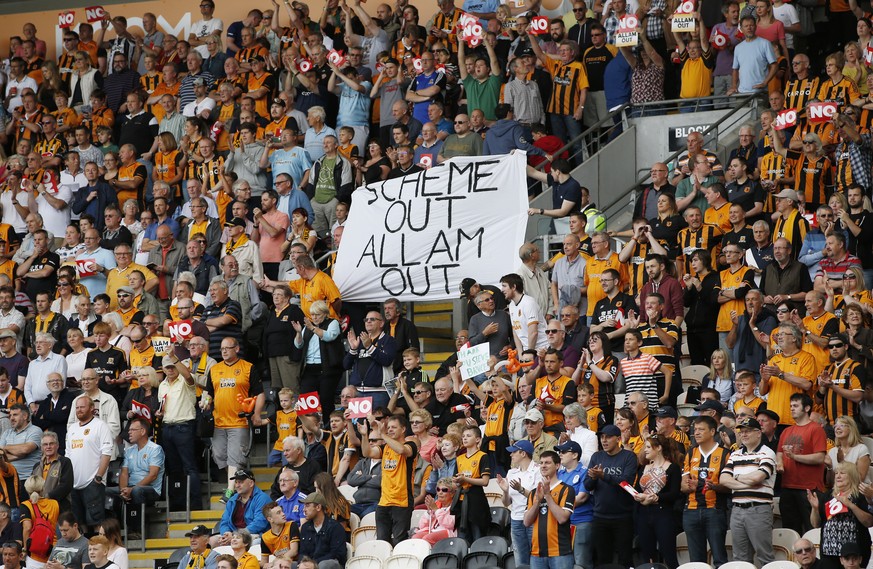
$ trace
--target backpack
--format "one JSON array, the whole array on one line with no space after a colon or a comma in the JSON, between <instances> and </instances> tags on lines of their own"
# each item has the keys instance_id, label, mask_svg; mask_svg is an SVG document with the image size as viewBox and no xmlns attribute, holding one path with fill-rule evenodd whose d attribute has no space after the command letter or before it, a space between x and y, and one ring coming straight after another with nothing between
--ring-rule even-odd
<instances>
[{"instance_id":1,"label":"backpack","mask_svg":"<svg viewBox=\"0 0 873 569\"><path fill-rule=\"evenodd\" d=\"M41 513L36 503L32 503L34 518L32 521L33 525L29 536L27 549L29 556L38 559L47 559L53 547L55 537L55 533L54 529L50 523Z\"/></svg>"}]
</instances>

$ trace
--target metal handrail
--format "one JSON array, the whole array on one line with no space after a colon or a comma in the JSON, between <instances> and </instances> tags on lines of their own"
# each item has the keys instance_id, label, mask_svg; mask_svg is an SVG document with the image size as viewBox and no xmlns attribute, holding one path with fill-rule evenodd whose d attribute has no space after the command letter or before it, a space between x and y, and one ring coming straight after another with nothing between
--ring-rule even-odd
<instances>
[{"instance_id":1,"label":"metal handrail","mask_svg":"<svg viewBox=\"0 0 873 569\"><path fill-rule=\"evenodd\" d=\"M758 94L750 94L742 97L737 105L733 107L733 110L707 128L701 134L706 137L723 124L733 117L736 112L744 108L751 102L755 106L758 99ZM638 178L637 182L609 204L599 209L606 215L607 210L621 203L633 192L637 190L639 186L649 179L648 175ZM678 150L669 155L663 162L667 164L677 159L681 154L687 150L687 142ZM642 106L651 106L662 105L665 103L688 102L687 100L674 100L661 103L647 103ZM722 99L726 97L707 97L700 100L711 99ZM607 221L611 216L607 215Z\"/></svg>"}]
</instances>

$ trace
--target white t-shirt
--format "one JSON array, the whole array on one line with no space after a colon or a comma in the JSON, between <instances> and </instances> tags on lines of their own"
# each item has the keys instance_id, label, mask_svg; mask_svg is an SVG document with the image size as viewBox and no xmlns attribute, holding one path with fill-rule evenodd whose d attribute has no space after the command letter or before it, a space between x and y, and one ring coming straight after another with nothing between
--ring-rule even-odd
<instances>
[{"instance_id":1,"label":"white t-shirt","mask_svg":"<svg viewBox=\"0 0 873 569\"><path fill-rule=\"evenodd\" d=\"M203 38L214 33L216 31L223 31L224 27L222 20L218 18L213 18L209 20L200 20L194 23L190 28L191 32L199 39ZM209 58L209 54L207 46L204 44L193 48L205 59Z\"/></svg>"},{"instance_id":2,"label":"white t-shirt","mask_svg":"<svg viewBox=\"0 0 873 569\"><path fill-rule=\"evenodd\" d=\"M69 189L73 195L81 188L88 185L87 179L85 178L84 173L80 172L74 176L68 171L68 170L64 170L60 174L59 184L63 187L65 187ZM77 221L81 215L75 213L70 210L70 218Z\"/></svg>"},{"instance_id":3,"label":"white t-shirt","mask_svg":"<svg viewBox=\"0 0 873 569\"><path fill-rule=\"evenodd\" d=\"M216 104L215 100L209 97L205 97L202 101L198 102L196 100L189 103L183 108L182 114L186 117L191 117L198 116L205 110L211 110L215 108Z\"/></svg>"},{"instance_id":4,"label":"white t-shirt","mask_svg":"<svg viewBox=\"0 0 873 569\"><path fill-rule=\"evenodd\" d=\"M782 22L785 27L786 27L800 23L799 17L796 9L792 4L783 3L780 7L773 6L773 14L776 19ZM786 31L785 35L786 45L791 50L794 46L794 34Z\"/></svg>"},{"instance_id":5,"label":"white t-shirt","mask_svg":"<svg viewBox=\"0 0 873 569\"><path fill-rule=\"evenodd\" d=\"M44 228L57 236L63 236L71 219L71 211L70 204L72 200L72 191L70 186L59 185L58 193L51 193L54 198L61 200L68 205L62 209L58 209L48 201L45 195L39 194L35 200L38 207L38 212L43 218L44 224Z\"/></svg>"},{"instance_id":6,"label":"white t-shirt","mask_svg":"<svg viewBox=\"0 0 873 569\"><path fill-rule=\"evenodd\" d=\"M97 475L102 456L113 456L113 439L109 429L105 422L96 417L84 425L77 420L68 426L66 442L66 455L72 462L74 474L74 489L82 489L88 486Z\"/></svg>"},{"instance_id":7,"label":"white t-shirt","mask_svg":"<svg viewBox=\"0 0 873 569\"><path fill-rule=\"evenodd\" d=\"M508 309L512 324L513 330L518 337L524 350L529 347L528 338L528 326L532 323L537 323L537 331L536 349L548 347L547 336L545 332L546 321L541 309L532 296L524 294L517 305L511 300Z\"/></svg>"}]
</instances>

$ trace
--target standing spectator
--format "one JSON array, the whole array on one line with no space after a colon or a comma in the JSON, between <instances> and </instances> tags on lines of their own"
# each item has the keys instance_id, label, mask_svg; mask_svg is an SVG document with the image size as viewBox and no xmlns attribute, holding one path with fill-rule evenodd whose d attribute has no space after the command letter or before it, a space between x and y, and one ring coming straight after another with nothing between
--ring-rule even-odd
<instances>
[{"instance_id":1,"label":"standing spectator","mask_svg":"<svg viewBox=\"0 0 873 569\"><path fill-rule=\"evenodd\" d=\"M610 238L605 231L599 231L591 234L591 243L592 257L586 262L584 283L586 287L588 304L587 317L592 316L596 305L599 301L607 296L601 284L601 279L607 269L612 269L618 272L620 276L617 285L621 291L629 281L627 265L619 260L619 255L609 249Z\"/></svg>"},{"instance_id":2,"label":"standing spectator","mask_svg":"<svg viewBox=\"0 0 873 569\"><path fill-rule=\"evenodd\" d=\"M766 92L768 84L776 74L778 68L777 60L770 42L763 38L756 35L757 22L755 16L750 14L742 17L740 21L740 26L745 40L737 45L734 50L732 84L726 95L732 95L738 93L742 94Z\"/></svg>"},{"instance_id":3,"label":"standing spectator","mask_svg":"<svg viewBox=\"0 0 873 569\"><path fill-rule=\"evenodd\" d=\"M540 267L541 256L539 247L532 243L526 243L519 249L519 256L522 262L516 272L522 279L524 290L535 299L543 314L553 314L554 310L551 305L551 301L549 277Z\"/></svg>"},{"instance_id":4,"label":"standing spectator","mask_svg":"<svg viewBox=\"0 0 873 569\"><path fill-rule=\"evenodd\" d=\"M222 346L223 339L228 338L235 340L237 349L242 338L242 324L243 319L241 305L229 297L229 287L226 281L222 279L214 279L209 287L209 294L212 304L204 310L200 317L201 322L205 324L209 330L209 355L217 360L224 356ZM233 351L232 347L227 351Z\"/></svg>"},{"instance_id":5,"label":"standing spectator","mask_svg":"<svg viewBox=\"0 0 873 569\"><path fill-rule=\"evenodd\" d=\"M725 343L730 350L732 364L736 370L753 370L758 377L758 370L766 362L767 350L765 346L769 345L771 333L779 324L773 311L764 306L764 298L761 291L757 289L750 289L744 299L745 309L743 313L736 313L731 316L731 329L727 336Z\"/></svg>"},{"instance_id":6,"label":"standing spectator","mask_svg":"<svg viewBox=\"0 0 873 569\"><path fill-rule=\"evenodd\" d=\"M852 185L847 189L848 210L842 209L835 213L841 224L845 228L848 238L848 252L858 257L862 266L865 283L873 284L873 214L864 208L864 191L859 185Z\"/></svg>"},{"instance_id":7,"label":"standing spectator","mask_svg":"<svg viewBox=\"0 0 873 569\"><path fill-rule=\"evenodd\" d=\"M202 58L208 57L208 52L206 44L207 38L214 36L219 40L224 29L224 25L221 19L214 17L215 5L214 0L200 0L200 9L201 19L194 22L190 27L191 32L186 40L196 51Z\"/></svg>"},{"instance_id":8,"label":"standing spectator","mask_svg":"<svg viewBox=\"0 0 873 569\"><path fill-rule=\"evenodd\" d=\"M689 553L692 561L705 561L707 557L707 544L713 555L714 565L721 565L727 562L727 554L725 544L725 535L727 528L727 494L719 492L714 488L718 483L726 462L729 456L729 451L720 445L715 438L718 426L714 418L707 416L697 416L693 422L693 432L695 444L686 456L683 471L682 491L689 496L683 515L683 525L688 539Z\"/></svg>"},{"instance_id":9,"label":"standing spectator","mask_svg":"<svg viewBox=\"0 0 873 569\"><path fill-rule=\"evenodd\" d=\"M861 553L870 547L871 539L867 528L873 524L873 517L867 509L866 499L859 489L861 482L857 469L851 462L844 462L835 466L835 479L834 486L830 491L819 494L810 492L807 496L811 509L811 519L813 526L821 528L821 564L826 567L835 567L837 554L843 568L867 566L861 564L869 561L870 553ZM848 563L849 558L856 563Z\"/></svg>"},{"instance_id":10,"label":"standing spectator","mask_svg":"<svg viewBox=\"0 0 873 569\"><path fill-rule=\"evenodd\" d=\"M117 52L112 55L111 61L112 63L112 71L110 75L105 78L103 88L106 94L106 101L108 109L116 115L127 112L126 99L128 94L138 89L140 76L137 72L129 67L129 58L122 53ZM151 137L147 142L151 142Z\"/></svg>"},{"instance_id":11,"label":"standing spectator","mask_svg":"<svg viewBox=\"0 0 873 569\"><path fill-rule=\"evenodd\" d=\"M587 289L584 283L584 275L586 263L585 259L580 253L580 241L576 235L571 234L564 237L563 242L563 249L564 255L555 264L551 279L551 288L552 304L557 312L567 306L576 306L582 313L587 307Z\"/></svg>"},{"instance_id":12,"label":"standing spectator","mask_svg":"<svg viewBox=\"0 0 873 569\"><path fill-rule=\"evenodd\" d=\"M419 451L414 439L404 440L407 424L406 416L394 415L389 418L385 427L379 422L372 424L372 433L383 437L385 444L382 453L382 469L383 491L376 510L378 538L395 545L406 538L412 514L412 505L414 464ZM367 436L367 430L365 426L361 436ZM369 447L369 438L365 447Z\"/></svg>"},{"instance_id":13,"label":"standing spectator","mask_svg":"<svg viewBox=\"0 0 873 569\"><path fill-rule=\"evenodd\" d=\"M186 366L172 355L163 357L161 364L164 379L158 387L158 397L163 403L161 414L161 424L162 440L165 450L165 474L171 478L171 488L174 481L187 477L187 486L192 510L201 509L201 500L199 468L194 457L183 449L193 448L196 443L196 388L195 378ZM177 511L183 509L186 505L185 497L174 492L168 497L171 510ZM189 348L196 343L203 343L202 338L192 338ZM201 365L192 361L192 366ZM190 302L190 298L180 302Z\"/></svg>"},{"instance_id":14,"label":"standing spectator","mask_svg":"<svg viewBox=\"0 0 873 569\"><path fill-rule=\"evenodd\" d=\"M255 399L251 421L255 426L263 424L261 414L264 404L264 395L257 367L239 357L240 347L237 338L219 335L211 329L210 342L214 336L221 336L219 353L223 360L211 367L206 390L214 399L215 434L213 438L213 456L219 468L228 472L228 487L223 496L226 504L234 495L233 485L238 471L246 466L246 450L251 444L247 418L238 416L241 409L238 397ZM212 287L222 283L213 283Z\"/></svg>"},{"instance_id":15,"label":"standing spectator","mask_svg":"<svg viewBox=\"0 0 873 569\"><path fill-rule=\"evenodd\" d=\"M347 336L349 346L349 350L344 357L343 366L346 370L351 370L349 378L349 385L354 385L363 396L372 396L374 409L388 405L389 397L383 384L384 373L393 373L393 366L397 350L397 345L393 337L383 331L384 321L379 311L369 311L364 320L365 330L356 336L354 329L350 329Z\"/></svg>"},{"instance_id":16,"label":"standing spectator","mask_svg":"<svg viewBox=\"0 0 873 569\"><path fill-rule=\"evenodd\" d=\"M402 317L402 307L400 301L394 298L390 298L383 302L383 310L386 324L388 327L388 334L393 337L397 346L397 354L395 355L394 370L395 373L401 372L403 367L402 356L403 350L414 347L419 348L419 340L417 328L410 320Z\"/></svg>"},{"instance_id":17,"label":"standing spectator","mask_svg":"<svg viewBox=\"0 0 873 569\"><path fill-rule=\"evenodd\" d=\"M79 397L75 403L75 420L68 429L66 455L73 464L74 483L72 493L73 512L77 520L83 521L82 526L93 529L104 520L105 477L113 452L113 438L106 423L94 415L94 401L89 397Z\"/></svg>"},{"instance_id":18,"label":"standing spectator","mask_svg":"<svg viewBox=\"0 0 873 569\"><path fill-rule=\"evenodd\" d=\"M790 395L790 416L794 423L783 431L780 437L776 458L777 471L782 472L782 485L780 497L780 511L784 513L784 525L802 535L812 528L810 513L815 504L811 504L807 497L809 491L822 492L827 446L827 439L824 429L810 417L813 409L813 400L803 392ZM788 423L787 418L782 418L781 422Z\"/></svg>"},{"instance_id":19,"label":"standing spectator","mask_svg":"<svg viewBox=\"0 0 873 569\"><path fill-rule=\"evenodd\" d=\"M703 24L702 15L698 12L695 18L698 37L692 39L686 44L681 34L673 32L673 36L676 41L682 64L680 98L693 101L681 105L681 112L692 112L703 109L708 108L708 104L704 105L702 109L693 100L702 97L708 97L712 95L712 71L717 63L707 40L707 27Z\"/></svg>"},{"instance_id":20,"label":"standing spectator","mask_svg":"<svg viewBox=\"0 0 873 569\"><path fill-rule=\"evenodd\" d=\"M532 528L531 551L531 561L534 567L572 567L574 560L570 518L575 506L576 493L573 487L561 482L557 474L561 460L557 452L547 451L540 456L540 471L543 479L529 496L524 517L524 526Z\"/></svg>"},{"instance_id":21,"label":"standing spectator","mask_svg":"<svg viewBox=\"0 0 873 569\"><path fill-rule=\"evenodd\" d=\"M33 423L44 431L50 431L54 439L53 445L61 449L65 448L67 426L70 415L73 410L73 402L77 394L74 390L66 387L66 378L59 373L49 373L47 382L51 394L40 402L37 410L33 412ZM43 462L46 462L45 458L47 454L45 435L42 442ZM69 496L68 492L60 496Z\"/></svg>"},{"instance_id":22,"label":"standing spectator","mask_svg":"<svg viewBox=\"0 0 873 569\"><path fill-rule=\"evenodd\" d=\"M548 341L545 332L546 320L542 312L534 299L524 294L523 283L520 277L515 273L504 275L500 280L502 293L507 302L512 323L515 348L519 354L528 349L546 348Z\"/></svg>"},{"instance_id":23,"label":"standing spectator","mask_svg":"<svg viewBox=\"0 0 873 569\"><path fill-rule=\"evenodd\" d=\"M481 291L475 296L475 301L480 311L471 317L469 327L469 340L471 345L477 345L485 342L489 342L489 351L492 356L501 357L505 355L507 349L513 345L512 332L512 325L509 315L504 311L495 309L494 296L487 291Z\"/></svg>"},{"instance_id":24,"label":"standing spectator","mask_svg":"<svg viewBox=\"0 0 873 569\"><path fill-rule=\"evenodd\" d=\"M754 418L749 418L737 424L736 431L741 446L731 454L719 478L719 484L731 490L733 508L730 523L734 556L736 560L752 563L756 556L759 563L764 564L774 561L772 542L772 529L773 523L772 506L776 473L776 456L772 449L763 444L761 424Z\"/></svg>"},{"instance_id":25,"label":"standing spectator","mask_svg":"<svg viewBox=\"0 0 873 569\"><path fill-rule=\"evenodd\" d=\"M659 196L665 193L676 194L676 188L667 181L668 168L666 164L661 162L654 163L650 170L651 182L643 186L641 194L635 202L634 214L634 218L654 219L658 216L657 204Z\"/></svg>"},{"instance_id":26,"label":"standing spectator","mask_svg":"<svg viewBox=\"0 0 873 569\"><path fill-rule=\"evenodd\" d=\"M606 425L599 433L602 450L593 454L584 483L586 490L599 496L595 501L592 534L596 564L611 564L617 555L619 565L631 565L631 549L626 546L633 540L633 517L634 499L620 487L620 483L633 484L637 476L638 462L635 454L621 447L621 431L614 425Z\"/></svg>"}]
</instances>

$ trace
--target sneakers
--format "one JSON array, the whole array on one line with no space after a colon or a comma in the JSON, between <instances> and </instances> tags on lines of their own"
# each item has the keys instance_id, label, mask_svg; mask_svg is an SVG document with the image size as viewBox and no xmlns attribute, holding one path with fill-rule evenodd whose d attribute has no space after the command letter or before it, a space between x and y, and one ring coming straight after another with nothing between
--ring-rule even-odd
<instances>
[{"instance_id":1,"label":"sneakers","mask_svg":"<svg viewBox=\"0 0 873 569\"><path fill-rule=\"evenodd\" d=\"M235 491L231 489L226 489L220 499L220 502L224 504L228 503L228 501L232 498L235 493Z\"/></svg>"}]
</instances>

